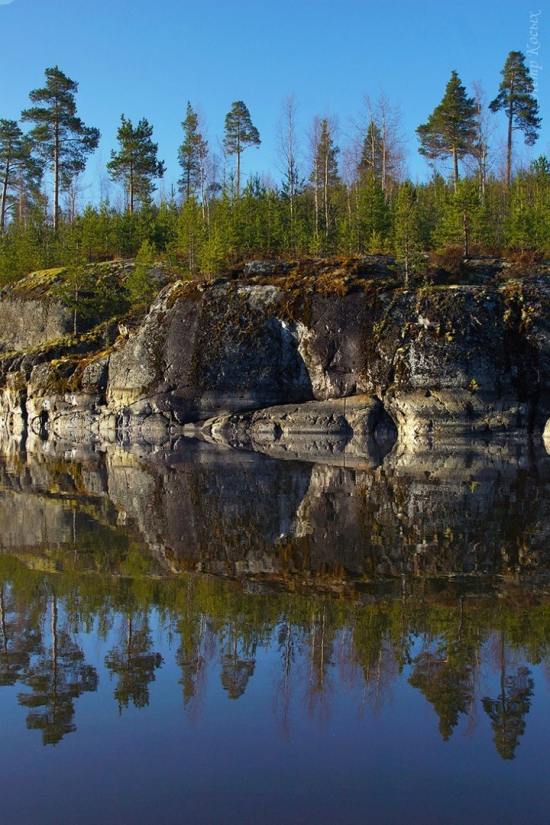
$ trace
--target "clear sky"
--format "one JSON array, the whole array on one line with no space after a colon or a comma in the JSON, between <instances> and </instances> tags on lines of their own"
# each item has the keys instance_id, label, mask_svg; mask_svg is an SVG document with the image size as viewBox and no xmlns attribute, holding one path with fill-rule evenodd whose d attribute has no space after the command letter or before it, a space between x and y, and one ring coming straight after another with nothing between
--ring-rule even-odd
<instances>
[{"instance_id":1,"label":"clear sky","mask_svg":"<svg viewBox=\"0 0 550 825\"><path fill-rule=\"evenodd\" d=\"M423 179L429 170L418 152L415 131L441 100L452 70L456 70L471 94L471 83L481 80L489 100L496 96L502 67L510 50L528 52L531 14L538 14L539 104L544 126L533 155L550 154L550 124L547 120L550 83L550 7L533 0L392 0L123 0L0 0L1 68L0 117L18 120L21 110L29 105L28 92L44 84L44 70L55 65L79 84L78 113L87 125L99 127L102 137L99 150L89 161L87 178L98 180L116 142L116 131L123 113L134 122L145 116L154 127L154 138L167 167L166 187L178 179L177 153L187 101L203 113L211 147L223 136L224 119L233 101L244 100L263 141L259 149L249 148L243 155L243 175L269 173L278 182L276 162L276 127L284 97L293 92L298 102L303 141L314 115L338 117L341 145L351 136L364 105L364 94L375 98L383 91L392 105L400 107L408 152L408 174ZM96 183L84 198L96 198L99 190ZM496 115L496 121L504 132L504 116Z\"/></svg>"}]
</instances>

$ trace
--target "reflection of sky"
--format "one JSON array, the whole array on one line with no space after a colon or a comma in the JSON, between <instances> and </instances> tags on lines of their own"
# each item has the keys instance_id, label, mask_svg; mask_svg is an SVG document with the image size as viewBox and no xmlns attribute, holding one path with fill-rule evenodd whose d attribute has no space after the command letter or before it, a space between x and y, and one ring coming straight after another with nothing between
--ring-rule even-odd
<instances>
[{"instance_id":1,"label":"reflection of sky","mask_svg":"<svg viewBox=\"0 0 550 825\"><path fill-rule=\"evenodd\" d=\"M305 645L292 665L287 725L283 726L280 691L282 668L276 633L256 651L255 671L239 699L230 700L220 684L220 649L207 668L206 691L199 714L183 708L180 670L175 659L180 637L170 637L154 612L150 622L153 648L165 659L150 687L150 705L139 710L130 706L119 715L113 693L116 683L104 666L105 653L121 640L119 615L104 640L95 633L75 635L87 661L99 670L99 690L75 700L77 732L66 736L55 748L40 746L40 732L24 730L26 709L17 706L17 688L0 688L0 717L2 721L0 791L5 822L108 822L272 823L497 822L548 823L549 810L539 792L546 781L550 758L548 685L541 666L530 666L536 691L514 762L503 762L495 752L490 724L478 702L473 726L463 717L448 742L440 738L436 714L423 695L408 684L411 668L406 666L373 712L372 696L365 704L364 683L347 663L338 661L339 638L326 676L324 696L311 696L311 666ZM493 659L483 665L480 680L481 695L498 696L501 676ZM423 648L417 637L411 648L414 656Z\"/></svg>"}]
</instances>

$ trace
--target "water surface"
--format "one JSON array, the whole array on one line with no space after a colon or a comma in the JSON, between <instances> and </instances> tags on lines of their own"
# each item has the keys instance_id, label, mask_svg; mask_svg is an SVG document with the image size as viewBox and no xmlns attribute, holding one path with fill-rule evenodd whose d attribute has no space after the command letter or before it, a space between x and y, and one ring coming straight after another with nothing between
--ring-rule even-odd
<instances>
[{"instance_id":1,"label":"water surface","mask_svg":"<svg viewBox=\"0 0 550 825\"><path fill-rule=\"evenodd\" d=\"M0 465L0 716L2 720L0 789L5 822L380 823L547 823L550 813L545 787L550 763L549 713L550 603L548 596L548 458L525 447L451 450L389 460L380 467L284 461L187 442L169 453L113 448L95 452L54 449L5 455Z\"/></svg>"}]
</instances>

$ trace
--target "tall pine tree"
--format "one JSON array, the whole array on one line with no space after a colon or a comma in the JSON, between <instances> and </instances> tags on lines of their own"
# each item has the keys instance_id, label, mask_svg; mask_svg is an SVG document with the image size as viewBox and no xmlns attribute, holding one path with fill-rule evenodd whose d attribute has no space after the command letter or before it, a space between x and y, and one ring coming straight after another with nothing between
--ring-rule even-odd
<instances>
[{"instance_id":1,"label":"tall pine tree","mask_svg":"<svg viewBox=\"0 0 550 825\"><path fill-rule=\"evenodd\" d=\"M513 130L519 130L523 132L526 145L531 146L536 142L541 121L538 115L539 109L537 99L533 96L534 86L533 81L525 64L525 57L521 52L511 51L501 72L502 78L497 97L488 105L492 112L503 110L508 120L506 181L509 188L511 183L513 136Z\"/></svg>"},{"instance_id":2,"label":"tall pine tree","mask_svg":"<svg viewBox=\"0 0 550 825\"><path fill-rule=\"evenodd\" d=\"M259 133L257 129L252 123L251 117L248 109L243 101L237 101L232 104L230 112L226 115L225 122L225 135L223 144L228 154L236 156L236 186L237 198L240 194L241 164L241 155L244 150L250 146L259 146L261 142Z\"/></svg>"},{"instance_id":3,"label":"tall pine tree","mask_svg":"<svg viewBox=\"0 0 550 825\"><path fill-rule=\"evenodd\" d=\"M476 107L474 99L468 97L456 71L452 71L442 102L436 107L426 123L418 127L416 131L421 144L419 152L430 160L452 158L454 183L456 188L459 178L458 163L467 155L473 153L476 134Z\"/></svg>"},{"instance_id":4,"label":"tall pine tree","mask_svg":"<svg viewBox=\"0 0 550 825\"><path fill-rule=\"evenodd\" d=\"M178 151L178 160L182 170L182 175L178 183L185 202L193 195L198 196L202 203L205 197L206 161L208 149L208 144L199 129L199 117L188 102L187 106L186 117L182 124L184 139Z\"/></svg>"},{"instance_id":5,"label":"tall pine tree","mask_svg":"<svg viewBox=\"0 0 550 825\"><path fill-rule=\"evenodd\" d=\"M63 184L69 182L85 168L87 156L96 149L99 142L100 133L97 128L85 126L80 118L76 116L76 104L75 97L79 84L70 79L57 67L45 69L46 83L44 87L31 91L29 95L31 102L36 105L22 112L22 121L32 121L35 125L29 135L39 154L50 167L53 174L53 215L54 231L58 229L60 212L59 197Z\"/></svg>"}]
</instances>

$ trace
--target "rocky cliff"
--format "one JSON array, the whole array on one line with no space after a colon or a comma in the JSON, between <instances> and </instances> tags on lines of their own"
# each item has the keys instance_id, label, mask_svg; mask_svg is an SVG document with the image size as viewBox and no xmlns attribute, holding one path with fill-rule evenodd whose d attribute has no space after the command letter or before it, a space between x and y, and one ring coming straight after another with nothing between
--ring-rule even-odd
<instances>
[{"instance_id":1,"label":"rocky cliff","mask_svg":"<svg viewBox=\"0 0 550 825\"><path fill-rule=\"evenodd\" d=\"M373 257L347 262L249 265L241 272L206 282L171 283L161 292L143 321L133 328L115 324L78 339L65 334L67 321L56 300L45 295L33 325L27 317L28 340L11 319L18 313L19 293L4 292L0 306L0 345L4 353L0 366L0 426L8 433L56 434L65 438L125 439L164 443L181 431L236 445L301 453L314 441L329 453L369 454L375 461L398 439L403 444L444 438L542 433L550 414L550 280L546 267L516 279L502 265L491 280L468 276L469 283L438 283L404 290L399 272L391 260Z\"/></svg>"}]
</instances>

